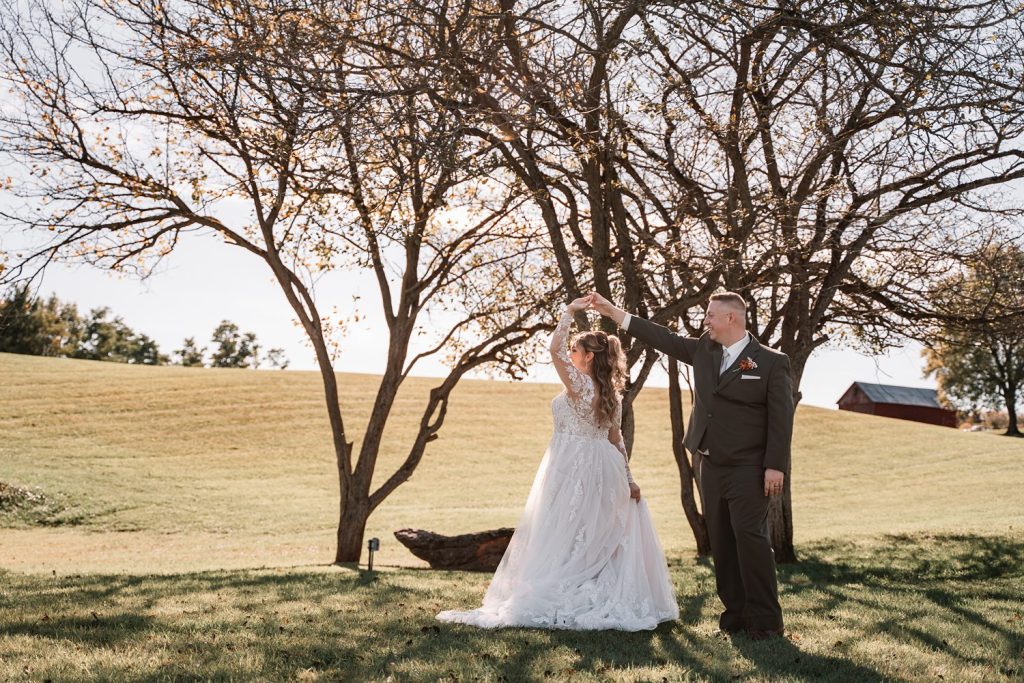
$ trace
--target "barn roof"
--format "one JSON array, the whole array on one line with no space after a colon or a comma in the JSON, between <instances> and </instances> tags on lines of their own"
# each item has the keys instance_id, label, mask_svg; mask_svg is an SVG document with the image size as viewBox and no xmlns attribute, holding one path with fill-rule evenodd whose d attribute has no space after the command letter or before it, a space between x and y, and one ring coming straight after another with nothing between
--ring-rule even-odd
<instances>
[{"instance_id":1,"label":"barn roof","mask_svg":"<svg viewBox=\"0 0 1024 683\"><path fill-rule=\"evenodd\" d=\"M854 382L852 386L858 386L870 400L876 403L906 405L937 408L943 408L938 399L936 389L897 386L860 382Z\"/></svg>"}]
</instances>

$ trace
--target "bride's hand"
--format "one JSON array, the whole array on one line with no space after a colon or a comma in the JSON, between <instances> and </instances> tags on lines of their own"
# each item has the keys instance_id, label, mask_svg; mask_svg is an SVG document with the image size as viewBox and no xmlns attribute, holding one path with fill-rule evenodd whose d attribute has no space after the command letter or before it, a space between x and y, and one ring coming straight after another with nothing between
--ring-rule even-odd
<instances>
[{"instance_id":1,"label":"bride's hand","mask_svg":"<svg viewBox=\"0 0 1024 683\"><path fill-rule=\"evenodd\" d=\"M634 501L640 502L641 498L641 494L640 487L634 483L629 483L630 493L630 498L636 500Z\"/></svg>"},{"instance_id":2,"label":"bride's hand","mask_svg":"<svg viewBox=\"0 0 1024 683\"><path fill-rule=\"evenodd\" d=\"M571 314L590 307L592 295L587 295L576 299L569 304L568 303L567 309Z\"/></svg>"}]
</instances>

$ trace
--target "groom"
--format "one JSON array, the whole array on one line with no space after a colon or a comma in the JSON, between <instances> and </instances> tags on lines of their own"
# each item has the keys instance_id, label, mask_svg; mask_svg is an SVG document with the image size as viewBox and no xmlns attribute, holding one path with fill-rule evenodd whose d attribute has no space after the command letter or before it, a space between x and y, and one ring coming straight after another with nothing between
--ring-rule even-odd
<instances>
[{"instance_id":1,"label":"groom","mask_svg":"<svg viewBox=\"0 0 1024 683\"><path fill-rule=\"evenodd\" d=\"M706 331L700 338L682 337L661 326L624 312L596 293L592 295L592 307L638 339L694 368L694 402L685 439L685 448L700 456L698 475L703 510L710 537L719 597L726 608L719 620L720 629L731 633L746 630L751 638L761 640L783 632L783 618L778 598L774 557L767 530L768 497L781 495L789 464L794 408L788 356L760 345L746 330L746 304L739 294L728 292L711 295L703 325Z\"/></svg>"}]
</instances>

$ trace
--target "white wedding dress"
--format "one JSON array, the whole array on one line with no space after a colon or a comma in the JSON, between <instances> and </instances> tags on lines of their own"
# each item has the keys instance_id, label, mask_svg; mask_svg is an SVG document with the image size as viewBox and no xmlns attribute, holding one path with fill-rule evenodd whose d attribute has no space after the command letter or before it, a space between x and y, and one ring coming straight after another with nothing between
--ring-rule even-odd
<instances>
[{"instance_id":1,"label":"white wedding dress","mask_svg":"<svg viewBox=\"0 0 1024 683\"><path fill-rule=\"evenodd\" d=\"M540 465L515 532L484 597L482 607L469 611L443 611L436 616L440 621L462 623L484 628L512 626L580 630L614 629L632 631L655 628L660 622L677 619L679 614L664 555L652 523L646 502L630 499L629 472L623 444L613 445L609 440L609 426L596 424L592 405L595 392L592 378L574 369L564 348L570 319L565 315L556 329L552 345L554 362L562 365L573 386L553 399L554 433ZM621 406L614 417L617 426L621 417Z\"/></svg>"}]
</instances>

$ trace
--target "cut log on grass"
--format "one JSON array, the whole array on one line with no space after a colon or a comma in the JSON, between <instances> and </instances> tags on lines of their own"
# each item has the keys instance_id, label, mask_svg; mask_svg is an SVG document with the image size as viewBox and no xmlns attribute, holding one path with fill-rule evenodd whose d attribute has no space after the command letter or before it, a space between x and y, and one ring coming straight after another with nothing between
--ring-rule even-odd
<instances>
[{"instance_id":1,"label":"cut log on grass","mask_svg":"<svg viewBox=\"0 0 1024 683\"><path fill-rule=\"evenodd\" d=\"M431 568L470 571L495 571L514 532L514 528L502 528L494 530L451 536L445 536L424 530L402 529L394 532L395 537L417 557L428 562Z\"/></svg>"}]
</instances>

